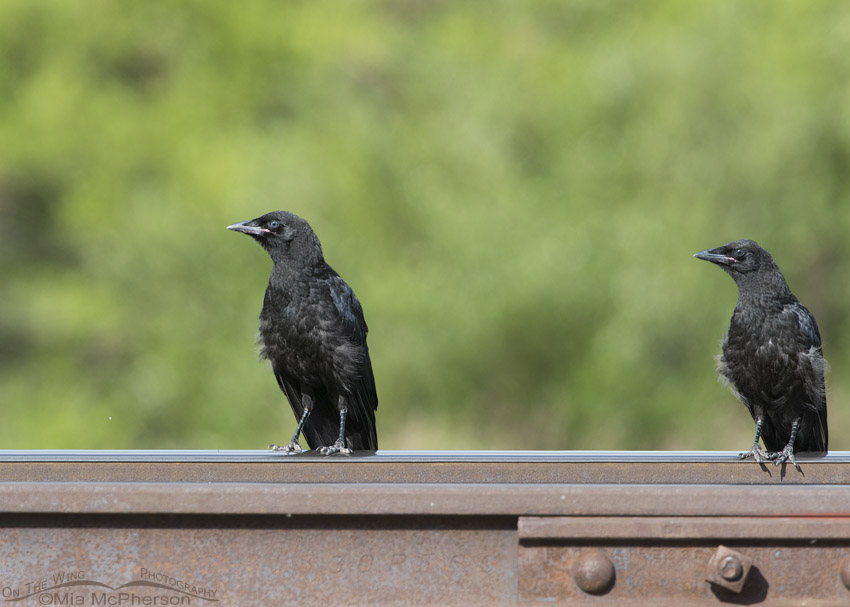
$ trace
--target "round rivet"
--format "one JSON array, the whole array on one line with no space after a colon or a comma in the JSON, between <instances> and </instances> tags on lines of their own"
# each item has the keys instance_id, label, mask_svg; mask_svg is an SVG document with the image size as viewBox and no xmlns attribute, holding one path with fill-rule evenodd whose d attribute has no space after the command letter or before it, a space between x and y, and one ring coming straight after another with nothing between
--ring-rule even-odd
<instances>
[{"instance_id":1,"label":"round rivet","mask_svg":"<svg viewBox=\"0 0 850 607\"><path fill-rule=\"evenodd\" d=\"M846 588L850 589L850 558L843 560L840 569L840 577L842 582Z\"/></svg>"},{"instance_id":2,"label":"round rivet","mask_svg":"<svg viewBox=\"0 0 850 607\"><path fill-rule=\"evenodd\" d=\"M743 574L743 566L737 558L733 556L727 556L720 562L720 574L726 581L737 581Z\"/></svg>"},{"instance_id":3,"label":"round rivet","mask_svg":"<svg viewBox=\"0 0 850 607\"><path fill-rule=\"evenodd\" d=\"M594 550L583 555L574 562L572 568L572 576L577 586L583 591L590 594L601 594L608 591L615 581L615 569L610 559L602 551Z\"/></svg>"}]
</instances>

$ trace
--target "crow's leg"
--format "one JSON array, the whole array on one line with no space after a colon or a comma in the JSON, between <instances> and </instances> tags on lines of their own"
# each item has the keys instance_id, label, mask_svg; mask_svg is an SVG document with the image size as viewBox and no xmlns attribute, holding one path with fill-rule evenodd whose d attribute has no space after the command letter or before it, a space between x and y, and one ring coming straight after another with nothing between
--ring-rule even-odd
<instances>
[{"instance_id":1,"label":"crow's leg","mask_svg":"<svg viewBox=\"0 0 850 607\"><path fill-rule=\"evenodd\" d=\"M349 454L353 451L345 446L345 421L347 414L347 407L344 403L342 397L340 397L340 430L338 438L332 446L323 447L319 450L322 455L329 455L337 453Z\"/></svg>"},{"instance_id":2,"label":"crow's leg","mask_svg":"<svg viewBox=\"0 0 850 607\"><path fill-rule=\"evenodd\" d=\"M801 421L799 417L793 421L789 441L782 451L772 454L774 457L774 465L778 466L782 463L789 461L799 470L801 470L794 456L794 445L799 429Z\"/></svg>"},{"instance_id":3,"label":"crow's leg","mask_svg":"<svg viewBox=\"0 0 850 607\"><path fill-rule=\"evenodd\" d=\"M304 406L304 410L296 428L294 435L287 445L281 446L273 444L269 445L269 448L275 451L282 451L288 453L301 453L303 450L299 443L298 439L301 433L303 427L312 409L312 400L311 396L307 394L302 394L302 402Z\"/></svg>"},{"instance_id":4,"label":"crow's leg","mask_svg":"<svg viewBox=\"0 0 850 607\"><path fill-rule=\"evenodd\" d=\"M750 451L739 453L739 458L744 459L752 457L754 458L756 462L761 463L766 460L774 459L778 456L762 449L759 444L759 441L764 423L763 417L759 416L756 420L756 427L754 441Z\"/></svg>"}]
</instances>

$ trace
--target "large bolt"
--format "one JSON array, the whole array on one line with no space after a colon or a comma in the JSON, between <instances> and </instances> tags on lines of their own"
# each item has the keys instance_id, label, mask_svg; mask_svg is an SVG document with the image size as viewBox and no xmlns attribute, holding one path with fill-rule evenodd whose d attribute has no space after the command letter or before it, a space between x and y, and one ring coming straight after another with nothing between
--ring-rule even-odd
<instances>
[{"instance_id":1,"label":"large bolt","mask_svg":"<svg viewBox=\"0 0 850 607\"><path fill-rule=\"evenodd\" d=\"M615 571L614 566L610 559L600 550L593 550L583 555L576 560L571 567L572 576L577 586L583 591L589 594L602 594L608 591L615 581Z\"/></svg>"}]
</instances>

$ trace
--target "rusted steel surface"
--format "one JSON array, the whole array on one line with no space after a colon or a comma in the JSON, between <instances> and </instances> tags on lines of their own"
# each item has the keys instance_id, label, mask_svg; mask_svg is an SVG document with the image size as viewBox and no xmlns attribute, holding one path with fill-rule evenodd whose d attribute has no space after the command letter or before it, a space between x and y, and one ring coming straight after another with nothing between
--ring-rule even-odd
<instances>
[{"instance_id":1,"label":"rusted steel surface","mask_svg":"<svg viewBox=\"0 0 850 607\"><path fill-rule=\"evenodd\" d=\"M750 604L781 605L840 605L850 603L850 595L841 572L850 566L850 516L817 518L755 517L651 517L629 518L583 517L521 518L518 522L519 547L519 598L521 602L569 603L580 605L637 605L651 597L652 605L687 605ZM603 555L613 563L616 578L603 600L592 599L580 587L571 565L586 558L588 554Z\"/></svg>"},{"instance_id":2,"label":"rusted steel surface","mask_svg":"<svg viewBox=\"0 0 850 607\"><path fill-rule=\"evenodd\" d=\"M0 548L0 604L19 605L103 604L114 605L144 604L143 598L172 600L169 604L246 606L261 605L508 605L516 593L516 559L515 520L432 519L410 518L394 520L304 517L299 519L226 517L212 520L189 517L81 517L72 519L52 517L27 521L13 520L13 525L2 530ZM93 584L56 587L61 576ZM140 586L139 582L157 583L162 586ZM11 601L30 594L29 599Z\"/></svg>"},{"instance_id":3,"label":"rusted steel surface","mask_svg":"<svg viewBox=\"0 0 850 607\"><path fill-rule=\"evenodd\" d=\"M801 461L802 472L738 461L734 453L524 452L388 452L352 457L283 456L262 451L0 452L0 605L346 605L661 605L850 605L850 453Z\"/></svg>"},{"instance_id":4,"label":"rusted steel surface","mask_svg":"<svg viewBox=\"0 0 850 607\"><path fill-rule=\"evenodd\" d=\"M848 555L847 544L810 546L804 543L777 543L768 545L730 544L731 548L751 559L752 566L740 592L709 582L709 565L719 546L709 538L700 543L677 543L667 544L638 539L630 543L587 546L569 543L530 547L521 546L518 558L518 604L535 604L593 606L598 605L644 605L660 606L707 605L757 605L836 606L850 604L850 593L842 582L840 570ZM579 587L572 571L572 564L578 562L591 550L606 555L614 566L615 575L609 591L601 596L590 595Z\"/></svg>"}]
</instances>

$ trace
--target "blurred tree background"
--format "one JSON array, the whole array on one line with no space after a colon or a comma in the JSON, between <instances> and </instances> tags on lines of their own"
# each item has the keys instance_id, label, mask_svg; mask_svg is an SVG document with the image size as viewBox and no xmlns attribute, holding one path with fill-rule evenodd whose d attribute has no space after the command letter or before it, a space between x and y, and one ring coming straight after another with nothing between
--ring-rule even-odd
<instances>
[{"instance_id":1,"label":"blurred tree background","mask_svg":"<svg viewBox=\"0 0 850 607\"><path fill-rule=\"evenodd\" d=\"M794 291L818 318L832 372L827 378L832 449L850 449L847 366L850 353L850 3L651 0L639 3L598 0L509 2L394 0L362 2L6 0L0 4L0 385L1 448L258 448L288 438L295 419L256 348L257 321L271 261L258 245L224 227L281 208L306 217L322 240L327 261L352 285L364 306L380 401L377 424L384 449L740 449L749 444L754 426L746 410L715 378L713 362L736 300L735 284L721 270L691 257L694 252L745 236L771 250Z\"/></svg>"}]
</instances>

